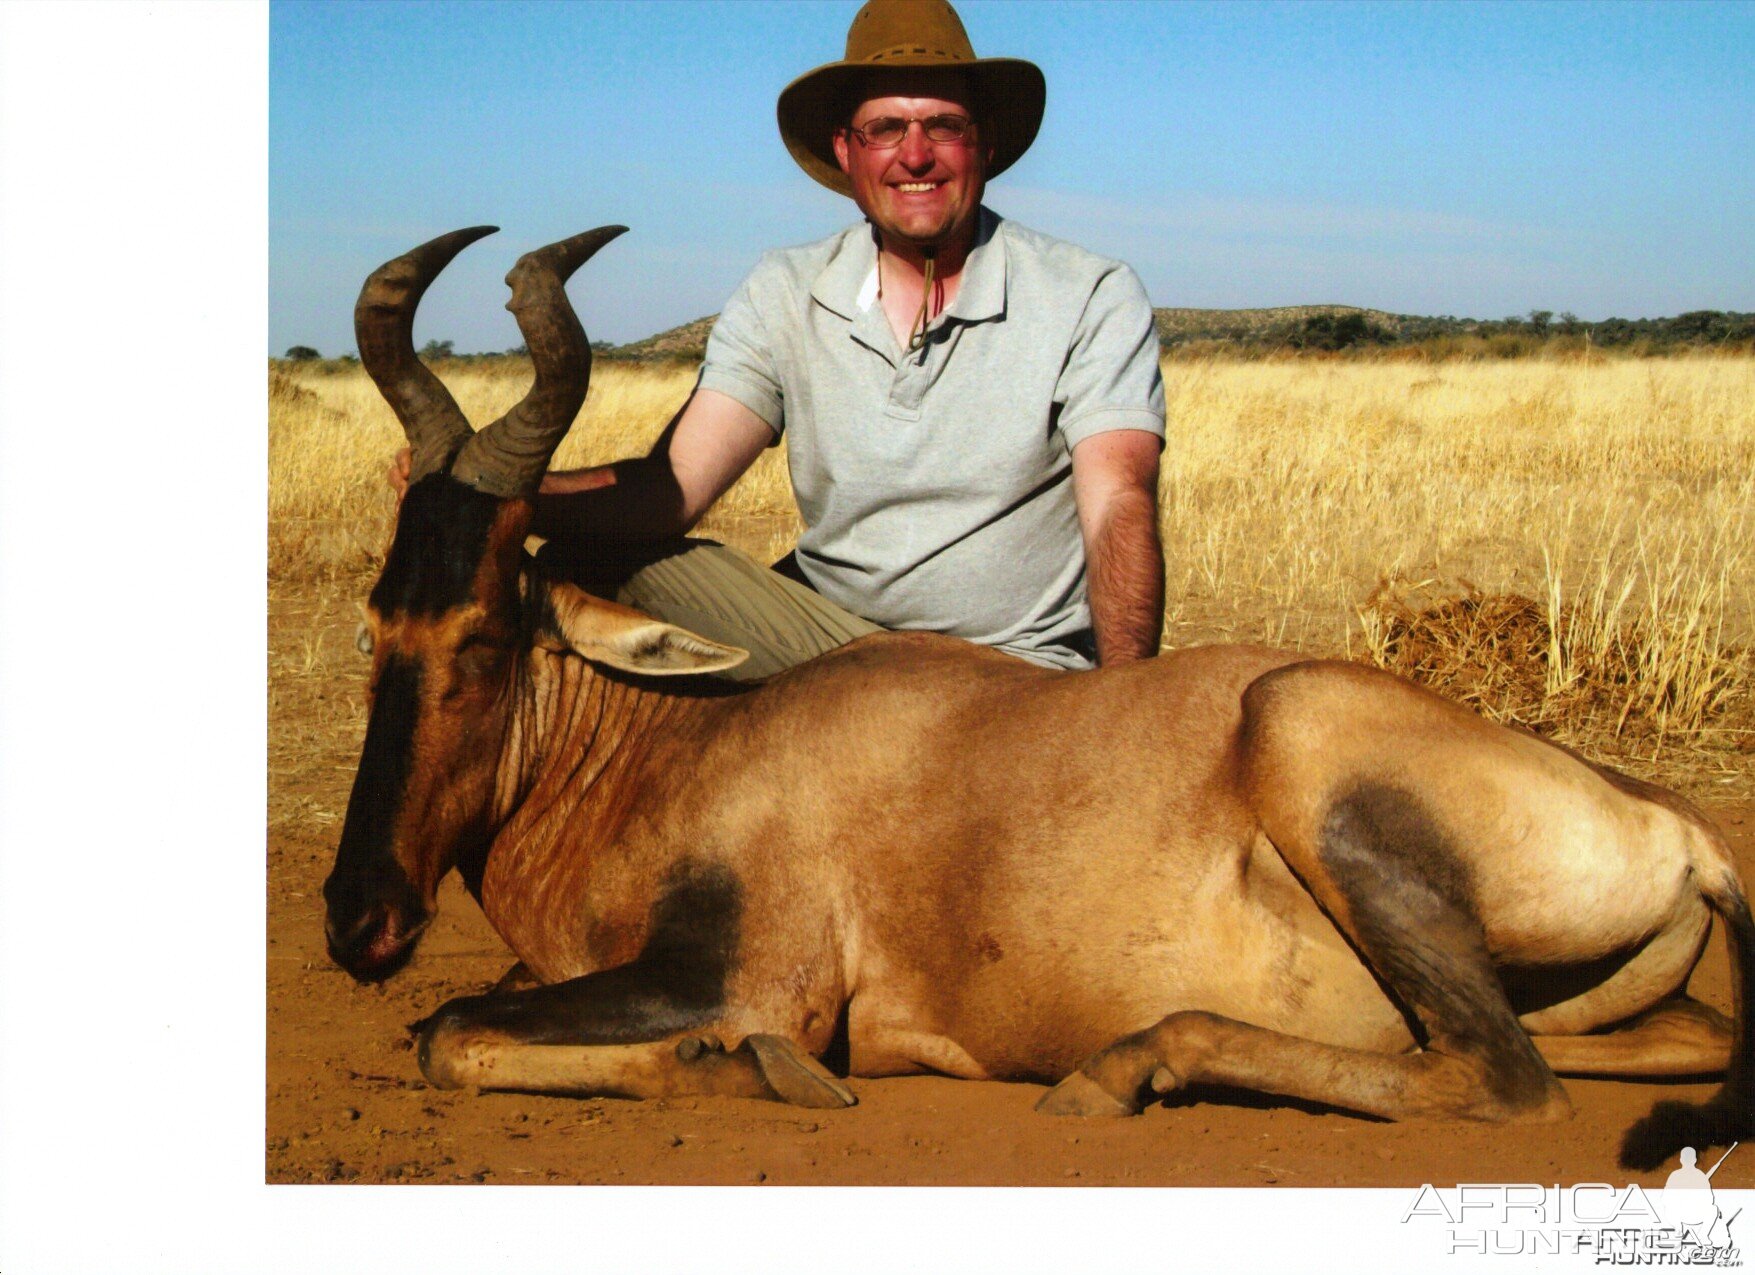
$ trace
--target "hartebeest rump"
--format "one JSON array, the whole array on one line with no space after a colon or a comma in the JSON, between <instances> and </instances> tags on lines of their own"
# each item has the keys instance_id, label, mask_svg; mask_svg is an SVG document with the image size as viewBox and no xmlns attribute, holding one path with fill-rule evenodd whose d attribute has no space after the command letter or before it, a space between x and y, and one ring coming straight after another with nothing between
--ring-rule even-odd
<instances>
[{"instance_id":1,"label":"hartebeest rump","mask_svg":"<svg viewBox=\"0 0 1755 1275\"><path fill-rule=\"evenodd\" d=\"M330 952L357 979L384 979L408 959L453 866L537 985L451 1000L420 1028L419 1066L434 1085L633 1096L729 1094L844 1106L854 1097L818 1060L841 1032L853 1075L923 1072L1055 1082L1039 1107L1062 1114L1117 1115L1195 1082L1264 1091L1379 1116L1553 1121L1571 1110L1555 1074L1729 1074L1706 1104L1662 1103L1629 1133L1622 1155L1633 1166L1751 1133L1749 992L1755 925L1723 839L1679 797L1604 769L1378 670L1251 647L1198 647L1107 670L1061 673L931 633L873 635L756 686L710 678L743 654L591 595L524 544L537 482L585 396L590 350L562 286L574 268L621 228L599 230L525 256L508 278L537 379L525 401L478 434L411 349L412 315L425 286L482 228L439 238L374 272L356 310L362 360L410 434L414 468L384 569L369 598L373 659L369 727L327 896ZM1737 988L1735 1023L1683 994L1716 912L1727 922Z\"/></svg>"}]
</instances>

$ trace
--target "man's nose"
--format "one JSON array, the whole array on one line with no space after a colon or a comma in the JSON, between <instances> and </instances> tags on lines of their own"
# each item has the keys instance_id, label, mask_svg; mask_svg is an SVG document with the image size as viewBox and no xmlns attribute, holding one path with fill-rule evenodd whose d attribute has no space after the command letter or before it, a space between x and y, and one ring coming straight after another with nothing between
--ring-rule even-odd
<instances>
[{"instance_id":1,"label":"man's nose","mask_svg":"<svg viewBox=\"0 0 1755 1275\"><path fill-rule=\"evenodd\" d=\"M927 137L924 122L917 120L910 120L900 147L900 160L911 169L919 170L930 166L935 160L933 146Z\"/></svg>"}]
</instances>

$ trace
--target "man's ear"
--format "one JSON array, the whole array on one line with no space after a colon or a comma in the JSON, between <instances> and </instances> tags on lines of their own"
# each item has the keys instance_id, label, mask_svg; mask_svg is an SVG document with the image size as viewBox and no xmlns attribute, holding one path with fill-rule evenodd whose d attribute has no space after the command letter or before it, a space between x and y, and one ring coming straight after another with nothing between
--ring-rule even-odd
<instances>
[{"instance_id":1,"label":"man's ear","mask_svg":"<svg viewBox=\"0 0 1755 1275\"><path fill-rule=\"evenodd\" d=\"M533 632L537 645L552 650L571 650L584 658L627 672L649 675L669 675L718 672L736 667L749 657L746 650L713 642L694 633L652 618L630 608L595 597L575 585L561 581L544 581L537 586L547 593Z\"/></svg>"}]
</instances>

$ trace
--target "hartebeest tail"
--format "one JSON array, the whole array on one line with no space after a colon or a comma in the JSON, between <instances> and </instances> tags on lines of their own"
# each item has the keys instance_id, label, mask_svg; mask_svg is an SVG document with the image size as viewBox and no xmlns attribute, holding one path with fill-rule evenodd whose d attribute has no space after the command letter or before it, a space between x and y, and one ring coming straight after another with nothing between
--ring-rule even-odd
<instances>
[{"instance_id":1,"label":"hartebeest tail","mask_svg":"<svg viewBox=\"0 0 1755 1275\"><path fill-rule=\"evenodd\" d=\"M1671 1160L1681 1148L1726 1145L1755 1133L1755 1026L1752 1020L1750 998L1755 989L1755 919L1734 870L1729 867L1730 852L1717 832L1706 828L1724 862L1702 882L1702 894L1724 923L1733 981L1735 1034L1730 1061L1721 1090L1703 1104L1664 1100L1626 1132L1621 1149L1621 1164L1630 1169L1651 1170Z\"/></svg>"}]
</instances>

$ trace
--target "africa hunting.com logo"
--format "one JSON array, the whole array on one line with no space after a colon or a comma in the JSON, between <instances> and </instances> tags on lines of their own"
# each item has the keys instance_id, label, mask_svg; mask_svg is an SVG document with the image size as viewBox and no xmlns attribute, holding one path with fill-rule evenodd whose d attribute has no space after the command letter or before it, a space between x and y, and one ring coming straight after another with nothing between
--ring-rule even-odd
<instances>
[{"instance_id":1,"label":"africa hunting.com logo","mask_svg":"<svg viewBox=\"0 0 1755 1275\"><path fill-rule=\"evenodd\" d=\"M1446 1253L1515 1256L1580 1256L1602 1266L1742 1266L1743 1260L1730 1235L1741 1209L1726 1216L1714 1195L1710 1179L1737 1144L1733 1144L1708 1171L1698 1169L1693 1147L1684 1148L1662 1191L1647 1192L1636 1183L1620 1189L1603 1182L1569 1186L1529 1184L1461 1184L1445 1191L1424 1184L1401 1218L1403 1224L1444 1225Z\"/></svg>"}]
</instances>

